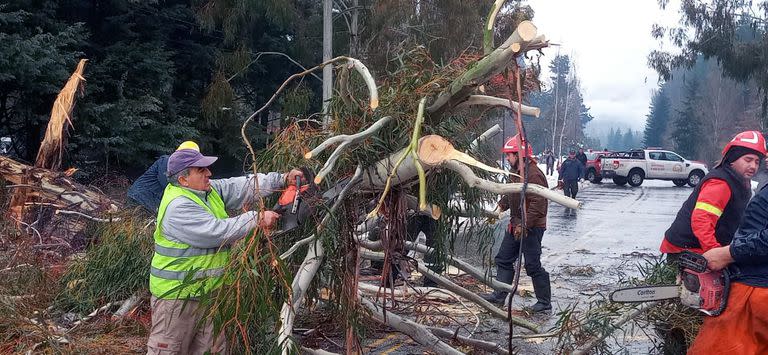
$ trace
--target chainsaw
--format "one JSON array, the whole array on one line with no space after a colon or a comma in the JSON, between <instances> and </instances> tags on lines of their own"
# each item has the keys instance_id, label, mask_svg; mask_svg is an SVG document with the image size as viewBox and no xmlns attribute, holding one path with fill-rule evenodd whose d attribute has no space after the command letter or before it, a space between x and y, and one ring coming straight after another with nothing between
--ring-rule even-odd
<instances>
[{"instance_id":1,"label":"chainsaw","mask_svg":"<svg viewBox=\"0 0 768 355\"><path fill-rule=\"evenodd\" d=\"M272 210L280 214L278 229L271 235L275 236L284 234L298 229L306 222L315 217L319 206L331 204L339 195L351 178L345 178L325 192L321 193L319 187L313 182L314 178L314 173L306 167L301 168L305 180L309 182L302 186L300 177L296 178L295 184L288 186L282 193Z\"/></svg>"},{"instance_id":2,"label":"chainsaw","mask_svg":"<svg viewBox=\"0 0 768 355\"><path fill-rule=\"evenodd\" d=\"M679 298L683 305L696 309L710 316L716 316L722 313L726 306L730 288L730 276L727 270L713 271L707 269L707 261L702 255L688 251L684 251L680 253L679 264L680 272L678 276L678 284L672 285L648 286L642 286L620 289L611 293L610 300L614 302L623 303L645 302Z\"/></svg>"}]
</instances>

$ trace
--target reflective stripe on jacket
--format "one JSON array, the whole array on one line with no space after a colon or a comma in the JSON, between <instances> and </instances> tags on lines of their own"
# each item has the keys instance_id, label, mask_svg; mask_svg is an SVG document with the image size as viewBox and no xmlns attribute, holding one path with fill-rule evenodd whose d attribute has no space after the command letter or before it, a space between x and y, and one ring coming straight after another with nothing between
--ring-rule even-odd
<instances>
[{"instance_id":1,"label":"reflective stripe on jacket","mask_svg":"<svg viewBox=\"0 0 768 355\"><path fill-rule=\"evenodd\" d=\"M665 233L666 240L675 246L686 249L700 248L705 252L713 247L729 245L742 220L743 213L751 196L751 190L746 180L740 176L728 166L724 166L712 170L706 175L683 204L671 226ZM725 181L730 189L730 198L724 208L720 206L712 206L709 200L699 201L699 196L710 179L717 179ZM709 241L710 245L703 245L694 231L701 227L692 225L695 210L705 212L715 217L717 221L714 228L715 241ZM710 205L703 205L699 202L706 202ZM712 223L710 219L706 224Z\"/></svg>"},{"instance_id":2,"label":"reflective stripe on jacket","mask_svg":"<svg viewBox=\"0 0 768 355\"><path fill-rule=\"evenodd\" d=\"M224 203L218 192L212 188L207 200L208 205L192 192L180 187L169 184L165 190L159 208L155 233L154 232L155 250L151 263L150 278L150 292L156 297L164 299L182 299L199 297L215 289L220 286L224 277L224 269L229 261L229 246L225 245L219 248L196 248L184 243L173 241L165 237L162 231L162 222L167 208L170 202L177 198L186 198L201 206L212 215L219 219L229 218Z\"/></svg>"}]
</instances>

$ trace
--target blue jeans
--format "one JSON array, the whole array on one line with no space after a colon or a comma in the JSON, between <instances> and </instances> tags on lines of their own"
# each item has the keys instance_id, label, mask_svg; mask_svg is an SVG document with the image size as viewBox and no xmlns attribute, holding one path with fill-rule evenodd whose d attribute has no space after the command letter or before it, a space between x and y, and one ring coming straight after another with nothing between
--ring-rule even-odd
<instances>
[{"instance_id":1,"label":"blue jeans","mask_svg":"<svg viewBox=\"0 0 768 355\"><path fill-rule=\"evenodd\" d=\"M548 274L541 264L541 257L542 251L541 244L545 228L535 227L528 230L523 242L523 247L524 267L527 275L533 279ZM499 250L495 258L497 268L509 270L514 270L514 266L520 250L520 241L515 239L512 233L507 231L503 239Z\"/></svg>"}]
</instances>

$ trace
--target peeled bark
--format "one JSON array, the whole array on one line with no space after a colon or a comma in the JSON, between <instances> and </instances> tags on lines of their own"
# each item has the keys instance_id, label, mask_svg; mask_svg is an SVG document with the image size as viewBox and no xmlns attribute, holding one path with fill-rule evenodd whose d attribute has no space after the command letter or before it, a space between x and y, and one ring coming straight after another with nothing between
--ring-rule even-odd
<instances>
[{"instance_id":1,"label":"peeled bark","mask_svg":"<svg viewBox=\"0 0 768 355\"><path fill-rule=\"evenodd\" d=\"M87 59L81 59L72 75L59 94L54 102L46 132L37 155L35 166L59 171L66 143L68 125L72 126L71 116L74 106L77 93L82 90L84 80L83 75Z\"/></svg>"},{"instance_id":2,"label":"peeled bark","mask_svg":"<svg viewBox=\"0 0 768 355\"><path fill-rule=\"evenodd\" d=\"M60 169L67 138L68 127L72 125L71 114L73 110L77 93L82 91L84 79L83 74L87 59L81 59L72 75L60 92L53 104L50 117L43 140L36 156L35 167L49 169L56 171ZM20 221L24 221L25 203L36 195L30 188L23 187L14 191L10 203L10 214ZM16 183L21 184L29 184L23 175Z\"/></svg>"}]
</instances>

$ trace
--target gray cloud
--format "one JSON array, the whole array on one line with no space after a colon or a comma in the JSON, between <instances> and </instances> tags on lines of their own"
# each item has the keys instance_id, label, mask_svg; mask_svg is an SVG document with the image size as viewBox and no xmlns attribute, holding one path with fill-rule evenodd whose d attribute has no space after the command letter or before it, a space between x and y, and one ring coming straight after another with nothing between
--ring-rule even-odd
<instances>
[{"instance_id":1,"label":"gray cloud","mask_svg":"<svg viewBox=\"0 0 768 355\"><path fill-rule=\"evenodd\" d=\"M581 1L565 0L528 0L535 13L534 21L540 33L546 35L551 42L561 44L544 50L545 56L542 61L544 68L543 79L550 76L546 63L558 53L571 55L575 59L576 71L581 80L585 103L590 108L596 123L615 121L625 123L635 129L642 129L653 89L657 87L658 75L647 66L647 54L660 46L650 35L651 26L655 23L671 25L677 24L679 1L671 1L666 10L659 9L656 0L585 0Z\"/></svg>"}]
</instances>

